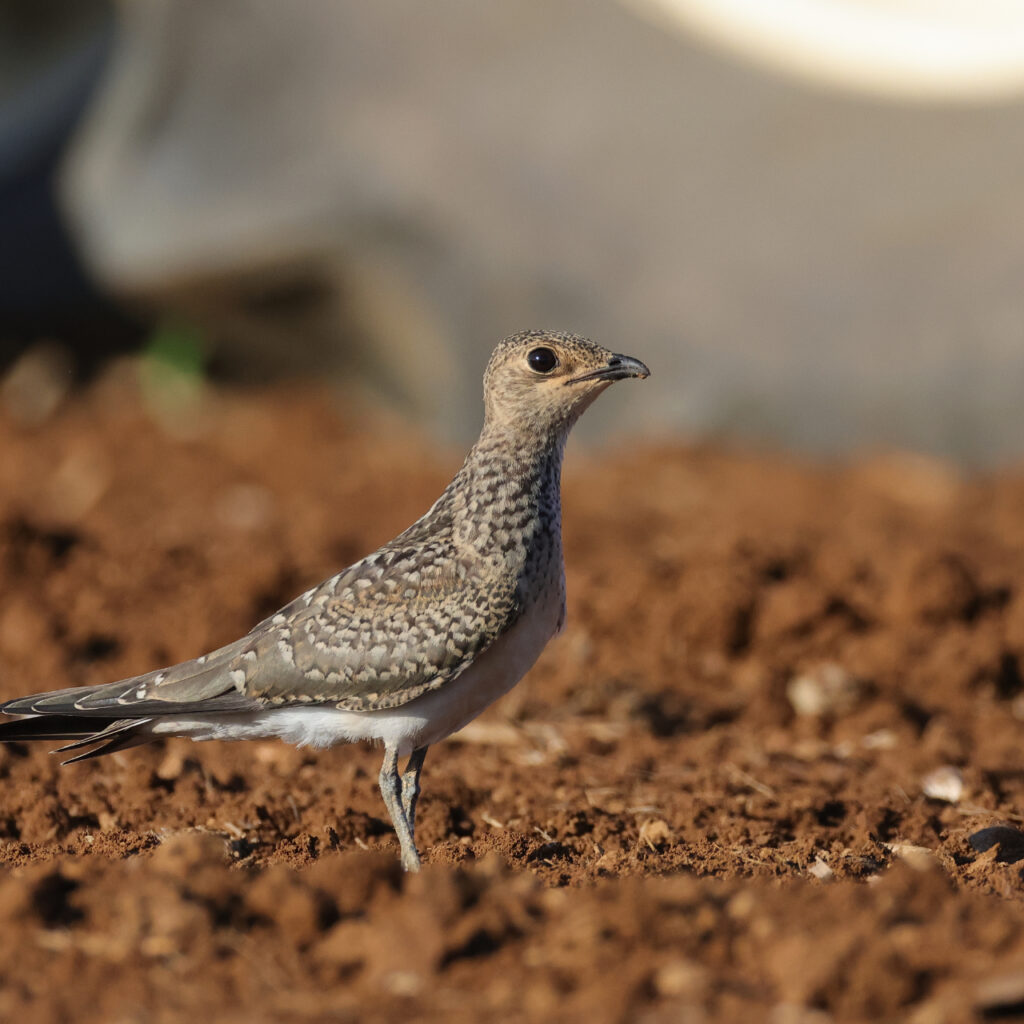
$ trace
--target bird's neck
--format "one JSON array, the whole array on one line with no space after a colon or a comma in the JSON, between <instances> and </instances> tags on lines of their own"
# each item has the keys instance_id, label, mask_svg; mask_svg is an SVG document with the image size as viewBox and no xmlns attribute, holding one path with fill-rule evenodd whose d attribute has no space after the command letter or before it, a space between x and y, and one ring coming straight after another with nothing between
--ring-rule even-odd
<instances>
[{"instance_id":1,"label":"bird's neck","mask_svg":"<svg viewBox=\"0 0 1024 1024\"><path fill-rule=\"evenodd\" d=\"M529 546L532 538L539 538L541 534L560 533L560 479L565 437L561 435L538 438L525 438L485 427L451 486L451 511L455 520L457 535L479 547L490 539L499 545Z\"/></svg>"},{"instance_id":2,"label":"bird's neck","mask_svg":"<svg viewBox=\"0 0 1024 1024\"><path fill-rule=\"evenodd\" d=\"M468 455L462 471L466 485L471 491L480 490L489 492L497 489L500 494L504 484L517 491L525 490L535 495L552 486L558 492L566 436L562 432L540 436L509 432L501 428L485 428Z\"/></svg>"}]
</instances>

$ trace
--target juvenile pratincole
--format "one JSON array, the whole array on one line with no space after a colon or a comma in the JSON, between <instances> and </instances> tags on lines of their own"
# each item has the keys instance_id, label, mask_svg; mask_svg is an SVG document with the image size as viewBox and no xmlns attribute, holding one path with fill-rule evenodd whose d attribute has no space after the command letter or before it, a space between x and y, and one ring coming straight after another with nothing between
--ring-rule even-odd
<instances>
[{"instance_id":1,"label":"juvenile pratincole","mask_svg":"<svg viewBox=\"0 0 1024 1024\"><path fill-rule=\"evenodd\" d=\"M526 331L499 343L484 373L485 425L462 467L428 512L393 541L289 603L238 641L188 662L108 684L64 689L20 698L0 705L5 714L31 716L0 724L0 741L73 740L59 750L83 750L66 764L172 735L199 740L277 737L302 746L325 747L362 740L378 741L385 747L379 787L400 843L402 866L411 871L421 866L413 833L420 775L427 748L461 728L521 680L565 620L565 591L561 536L560 477L564 446L571 427L592 401L614 381L650 375L641 361L614 353L572 334ZM407 767L400 773L399 759L408 756Z\"/></svg>"}]
</instances>

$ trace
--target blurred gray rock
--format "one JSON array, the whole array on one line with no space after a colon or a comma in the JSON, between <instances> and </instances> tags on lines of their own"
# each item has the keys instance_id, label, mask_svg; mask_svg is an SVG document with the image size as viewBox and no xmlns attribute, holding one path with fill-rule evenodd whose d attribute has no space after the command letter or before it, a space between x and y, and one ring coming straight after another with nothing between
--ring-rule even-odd
<instances>
[{"instance_id":1,"label":"blurred gray rock","mask_svg":"<svg viewBox=\"0 0 1024 1024\"><path fill-rule=\"evenodd\" d=\"M910 446L983 462L1020 456L1024 449L1024 287L1024 110L1018 105L976 108L898 106L826 94L734 64L649 24L611 0L508 0L504 3L310 0L295 6L272 0L150 0L122 5L123 33L108 81L66 165L65 204L91 268L114 289L186 311L206 324L251 372L298 366L345 376L355 367L450 434L470 436L477 430L481 364L496 338L527 325L573 329L646 360L654 371L640 402L632 392L603 402L593 425L736 435L826 452L873 444Z\"/></svg>"}]
</instances>

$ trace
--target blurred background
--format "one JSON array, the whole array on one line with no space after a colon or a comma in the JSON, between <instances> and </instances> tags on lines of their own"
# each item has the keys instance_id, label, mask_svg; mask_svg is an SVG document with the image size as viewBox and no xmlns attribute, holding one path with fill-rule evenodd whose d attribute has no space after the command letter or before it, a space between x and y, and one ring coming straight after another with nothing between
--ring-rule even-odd
<instances>
[{"instance_id":1,"label":"blurred background","mask_svg":"<svg viewBox=\"0 0 1024 1024\"><path fill-rule=\"evenodd\" d=\"M476 435L482 366L497 339L525 326L569 329L646 360L654 371L642 401L606 399L582 425L593 437L623 431L739 439L823 454L890 446L950 456L972 466L1007 462L1024 455L1024 8L1007 0L508 0L498 5L462 0L300 0L135 0L6 0L0 10L0 395L28 420L48 414L67 390L127 352L183 381L259 382L306 375L375 396L451 441Z\"/></svg>"}]
</instances>

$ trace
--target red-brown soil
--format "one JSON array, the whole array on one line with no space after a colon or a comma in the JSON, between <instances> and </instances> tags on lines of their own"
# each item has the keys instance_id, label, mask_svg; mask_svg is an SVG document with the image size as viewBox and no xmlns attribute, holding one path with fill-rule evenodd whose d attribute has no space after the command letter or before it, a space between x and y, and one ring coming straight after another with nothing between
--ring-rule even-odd
<instances>
[{"instance_id":1,"label":"red-brown soil","mask_svg":"<svg viewBox=\"0 0 1024 1024\"><path fill-rule=\"evenodd\" d=\"M777 456L641 443L602 454L570 448L564 488L570 624L527 679L462 735L429 753L417 836L427 864L419 877L403 877L376 784L379 753L355 747L315 754L276 744L168 743L62 769L44 749L13 746L0 750L0 1019L41 1021L472 1020L844 1022L1024 1019L1024 682L1024 471L968 480L944 466L909 457L878 457L827 468ZM275 607L399 531L428 506L459 462L394 423L342 417L328 400L285 388L257 395L219 394L189 419L189 438L171 437L152 422L125 378L113 375L33 429L0 415L0 697L113 679L186 658L235 638Z\"/></svg>"}]
</instances>

